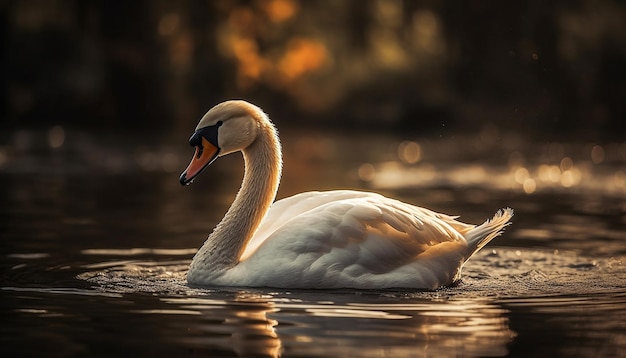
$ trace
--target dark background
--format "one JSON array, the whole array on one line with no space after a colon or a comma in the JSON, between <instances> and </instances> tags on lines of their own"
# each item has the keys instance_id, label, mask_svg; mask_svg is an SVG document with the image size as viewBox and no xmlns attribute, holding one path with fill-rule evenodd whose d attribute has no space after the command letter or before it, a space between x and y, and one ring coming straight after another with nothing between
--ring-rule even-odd
<instances>
[{"instance_id":1,"label":"dark background","mask_svg":"<svg viewBox=\"0 0 626 358\"><path fill-rule=\"evenodd\" d=\"M261 106L282 126L335 126L359 130L400 130L428 134L445 128L451 132L477 132L486 126L524 133L533 138L553 140L622 140L626 103L626 4L607 0L527 1L399 1L395 0L339 1L258 0L254 1L188 1L33 0L0 2L1 74L1 130L21 128L47 129L56 124L81 130L137 130L189 132L206 109L227 98L244 98Z\"/></svg>"}]
</instances>

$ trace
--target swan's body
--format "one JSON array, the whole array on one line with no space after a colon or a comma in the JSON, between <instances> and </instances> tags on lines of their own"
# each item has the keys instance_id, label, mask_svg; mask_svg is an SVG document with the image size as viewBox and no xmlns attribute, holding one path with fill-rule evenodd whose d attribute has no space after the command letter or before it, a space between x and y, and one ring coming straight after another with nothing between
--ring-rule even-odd
<instances>
[{"instance_id":1,"label":"swan's body","mask_svg":"<svg viewBox=\"0 0 626 358\"><path fill-rule=\"evenodd\" d=\"M228 212L194 257L187 276L189 284L208 286L242 286L300 288L409 288L432 289L451 284L459 279L462 266L475 252L501 233L513 214L511 209L501 210L491 219L479 226L462 223L452 217L408 204L373 193L346 190L302 193L273 203L279 183L282 163L280 146L274 126L258 107L243 101L228 101L215 106L203 117L190 141L198 150L188 168L181 176L181 183L187 184L218 156L237 151L243 151L246 167L242 186Z\"/></svg>"}]
</instances>

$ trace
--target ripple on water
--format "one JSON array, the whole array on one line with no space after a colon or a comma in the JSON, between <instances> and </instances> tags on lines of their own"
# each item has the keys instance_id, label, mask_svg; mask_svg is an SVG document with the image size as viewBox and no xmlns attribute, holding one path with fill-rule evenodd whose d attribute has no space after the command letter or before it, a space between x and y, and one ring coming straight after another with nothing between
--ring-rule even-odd
<instances>
[{"instance_id":1,"label":"ripple on water","mask_svg":"<svg viewBox=\"0 0 626 358\"><path fill-rule=\"evenodd\" d=\"M593 356L603 346L618 350L624 340L623 314L626 301L624 257L600 258L582 256L572 251L505 249L482 250L465 266L462 283L434 291L396 290L293 290L262 288L196 288L187 286L185 277L190 260L187 253L160 255L136 249L134 256L126 252L84 252L92 258L78 277L92 287L92 292L108 296L115 295L136 305L111 305L114 314L153 326L157 321L168 344L179 345L198 353L276 356L380 356L384 354L397 356L433 355L438 357L473 356L505 356L515 344L522 344L529 339L540 339L557 331L568 343L564 344L557 339L547 349L553 351L567 349Z\"/></svg>"},{"instance_id":2,"label":"ripple on water","mask_svg":"<svg viewBox=\"0 0 626 358\"><path fill-rule=\"evenodd\" d=\"M498 298L503 297L533 297L560 294L580 294L622 289L626 288L626 284L623 279L626 275L625 257L592 258L579 255L573 251L517 249L502 249L484 250L476 254L464 267L462 281L454 286L434 291L416 292L410 290L390 291L382 291L383 295L416 295L436 298L462 296ZM195 294L200 293L205 289L189 287L186 282L186 272L190 261L188 259L163 261L145 260L129 260L127 253L123 253L124 259L115 258L109 253L109 260L84 266L88 270L77 277L86 281L94 285L96 289L119 293L146 292L168 294Z\"/></svg>"}]
</instances>

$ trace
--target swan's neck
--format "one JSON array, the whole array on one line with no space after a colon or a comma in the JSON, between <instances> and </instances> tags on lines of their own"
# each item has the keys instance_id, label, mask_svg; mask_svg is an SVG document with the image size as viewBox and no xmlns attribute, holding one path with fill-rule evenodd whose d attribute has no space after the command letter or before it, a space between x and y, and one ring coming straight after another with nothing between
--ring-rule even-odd
<instances>
[{"instance_id":1,"label":"swan's neck","mask_svg":"<svg viewBox=\"0 0 626 358\"><path fill-rule=\"evenodd\" d=\"M253 143L243 151L245 166L244 176L242 185L234 201L222 220L216 227L194 258L189 271L200 270L204 272L217 272L223 269L227 269L237 264L247 244L255 232L275 198L280 179L282 165L281 150L276 130L270 122L259 124L259 129L257 137Z\"/></svg>"}]
</instances>

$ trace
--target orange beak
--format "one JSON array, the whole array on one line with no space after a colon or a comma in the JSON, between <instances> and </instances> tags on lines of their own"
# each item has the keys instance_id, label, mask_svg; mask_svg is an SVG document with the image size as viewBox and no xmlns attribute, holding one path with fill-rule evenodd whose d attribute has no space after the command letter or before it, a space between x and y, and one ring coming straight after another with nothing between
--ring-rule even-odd
<instances>
[{"instance_id":1,"label":"orange beak","mask_svg":"<svg viewBox=\"0 0 626 358\"><path fill-rule=\"evenodd\" d=\"M201 143L196 146L195 153L190 163L184 172L180 175L180 183L183 185L189 185L199 173L216 159L219 153L219 148L214 145L205 138L201 136Z\"/></svg>"}]
</instances>

